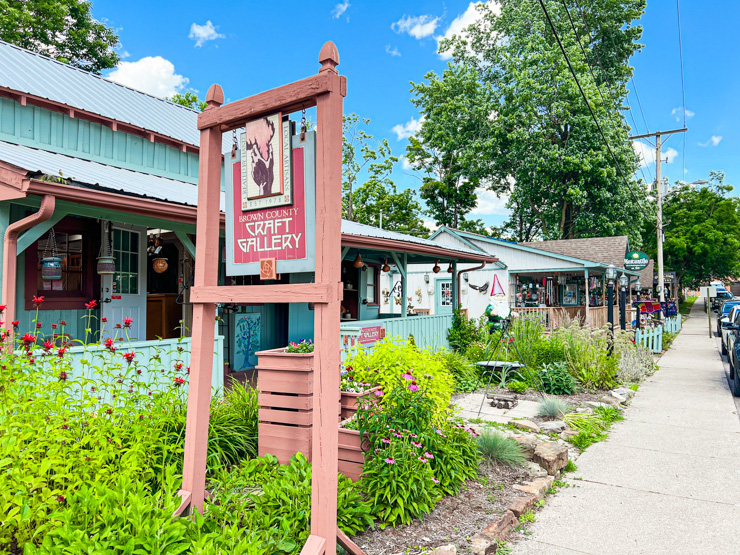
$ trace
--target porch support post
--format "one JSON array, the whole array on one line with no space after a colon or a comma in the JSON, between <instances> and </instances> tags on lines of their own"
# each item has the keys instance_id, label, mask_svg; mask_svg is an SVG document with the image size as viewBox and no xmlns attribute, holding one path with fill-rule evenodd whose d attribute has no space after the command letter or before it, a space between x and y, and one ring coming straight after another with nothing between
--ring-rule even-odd
<instances>
[{"instance_id":1,"label":"porch support post","mask_svg":"<svg viewBox=\"0 0 740 555\"><path fill-rule=\"evenodd\" d=\"M4 202L0 204L0 231L4 237L5 231L10 226L10 210L11 206L9 202ZM0 272L0 295L4 295L3 283L4 285L4 277L3 272ZM4 260L4 242L0 242L0 260ZM3 303L4 297L0 296L0 303ZM7 318L3 318L4 321Z\"/></svg>"},{"instance_id":2,"label":"porch support post","mask_svg":"<svg viewBox=\"0 0 740 555\"><path fill-rule=\"evenodd\" d=\"M390 251L391 256L401 276L402 292L402 299L401 316L404 317L406 316L406 310L403 308L406 306L404 289L406 281L407 274L405 265L398 256L396 252ZM393 307L391 311L393 312ZM392 286L391 289L392 292Z\"/></svg>"},{"instance_id":3,"label":"porch support post","mask_svg":"<svg viewBox=\"0 0 740 555\"><path fill-rule=\"evenodd\" d=\"M408 314L408 300L407 293L408 295L407 262L408 257L407 253L403 253L402 270L402 274L403 278L402 285L402 318L406 318Z\"/></svg>"},{"instance_id":4,"label":"porch support post","mask_svg":"<svg viewBox=\"0 0 740 555\"><path fill-rule=\"evenodd\" d=\"M452 291L452 306L453 312L459 308L459 304L460 300L458 294L458 284L459 278L457 270L457 262L455 261L451 263L453 268L451 285Z\"/></svg>"},{"instance_id":5,"label":"porch support post","mask_svg":"<svg viewBox=\"0 0 740 555\"><path fill-rule=\"evenodd\" d=\"M205 493L205 482L213 357L215 330L216 304L212 302L194 302L191 353L191 369L187 410L183 473L183 485L180 493L182 510L203 512ZM221 171L221 151L222 135L218 127L210 127L201 131L198 186L198 218L196 256L194 283L196 287L217 286L219 265L220 187L213 185L220 183ZM220 86L214 84L208 92L206 100L208 106L206 111L222 104L225 97Z\"/></svg>"},{"instance_id":6,"label":"porch support post","mask_svg":"<svg viewBox=\"0 0 740 555\"><path fill-rule=\"evenodd\" d=\"M588 269L584 269L585 285L585 293L586 291L585 300L585 322L591 327L593 327L590 317L589 297L590 293L589 288L589 274Z\"/></svg>"},{"instance_id":7,"label":"porch support post","mask_svg":"<svg viewBox=\"0 0 740 555\"><path fill-rule=\"evenodd\" d=\"M341 256L340 260L343 261L349 252L351 247L344 247L342 250Z\"/></svg>"},{"instance_id":8,"label":"porch support post","mask_svg":"<svg viewBox=\"0 0 740 555\"><path fill-rule=\"evenodd\" d=\"M193 243L185 232L181 230L174 230L177 237L193 259L195 259L196 251L195 245Z\"/></svg>"}]
</instances>

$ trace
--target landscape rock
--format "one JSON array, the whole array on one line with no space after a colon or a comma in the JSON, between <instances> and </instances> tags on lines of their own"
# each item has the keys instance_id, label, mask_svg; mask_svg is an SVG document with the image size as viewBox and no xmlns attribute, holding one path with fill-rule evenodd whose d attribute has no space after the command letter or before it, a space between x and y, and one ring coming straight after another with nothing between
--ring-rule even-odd
<instances>
[{"instance_id":1,"label":"landscape rock","mask_svg":"<svg viewBox=\"0 0 740 555\"><path fill-rule=\"evenodd\" d=\"M547 471L543 469L540 465L532 461L527 461L524 466L524 467L531 476L538 477L545 476L547 475Z\"/></svg>"},{"instance_id":2,"label":"landscape rock","mask_svg":"<svg viewBox=\"0 0 740 555\"><path fill-rule=\"evenodd\" d=\"M619 407L620 403L621 402L610 394L608 395L604 395L604 396L600 398L600 402L612 407Z\"/></svg>"},{"instance_id":3,"label":"landscape rock","mask_svg":"<svg viewBox=\"0 0 740 555\"><path fill-rule=\"evenodd\" d=\"M593 414L594 412L593 408L589 407L582 407L575 409L575 412L581 414ZM591 402L587 402L588 405Z\"/></svg>"},{"instance_id":4,"label":"landscape rock","mask_svg":"<svg viewBox=\"0 0 740 555\"><path fill-rule=\"evenodd\" d=\"M485 534L481 533L476 533L470 540L470 549L473 555L489 555L496 552L498 545L495 541L490 538Z\"/></svg>"},{"instance_id":5,"label":"landscape rock","mask_svg":"<svg viewBox=\"0 0 740 555\"><path fill-rule=\"evenodd\" d=\"M540 442L534 438L527 436L517 435L512 437L519 445L522 449L525 456L528 460L532 459L538 443Z\"/></svg>"},{"instance_id":6,"label":"landscape rock","mask_svg":"<svg viewBox=\"0 0 740 555\"><path fill-rule=\"evenodd\" d=\"M540 431L540 427L535 423L529 420L512 420L511 424L520 429L537 433L541 432Z\"/></svg>"},{"instance_id":7,"label":"landscape rock","mask_svg":"<svg viewBox=\"0 0 740 555\"><path fill-rule=\"evenodd\" d=\"M618 400L622 404L627 402L629 398L614 391L612 391L608 394L612 397Z\"/></svg>"},{"instance_id":8,"label":"landscape rock","mask_svg":"<svg viewBox=\"0 0 740 555\"><path fill-rule=\"evenodd\" d=\"M552 421L543 422L539 425L542 431L548 433L558 433L564 431L566 428L566 423L561 420L556 420Z\"/></svg>"},{"instance_id":9,"label":"landscape rock","mask_svg":"<svg viewBox=\"0 0 740 555\"><path fill-rule=\"evenodd\" d=\"M483 529L482 533L495 540L497 539L501 540L506 538L512 528L518 524L518 520L512 511L508 510L501 517Z\"/></svg>"},{"instance_id":10,"label":"landscape rock","mask_svg":"<svg viewBox=\"0 0 740 555\"><path fill-rule=\"evenodd\" d=\"M532 495L523 495L525 496L516 497L509 506L508 510L512 512L517 518L533 507L535 499Z\"/></svg>"},{"instance_id":11,"label":"landscape rock","mask_svg":"<svg viewBox=\"0 0 740 555\"><path fill-rule=\"evenodd\" d=\"M543 498L552 486L554 482L554 476L547 476L545 477L537 478L530 482L526 482L523 484L515 484L513 488L528 494L532 495L535 499L537 501Z\"/></svg>"},{"instance_id":12,"label":"landscape rock","mask_svg":"<svg viewBox=\"0 0 740 555\"><path fill-rule=\"evenodd\" d=\"M568 448L560 444L552 442L543 442L538 445L536 449L532 460L540 465L549 475L553 475L559 470L566 466L568 462Z\"/></svg>"},{"instance_id":13,"label":"landscape rock","mask_svg":"<svg viewBox=\"0 0 740 555\"><path fill-rule=\"evenodd\" d=\"M635 393L632 389L626 388L620 388L622 387L612 390L612 392L627 398L627 399L631 399L633 397Z\"/></svg>"},{"instance_id":14,"label":"landscape rock","mask_svg":"<svg viewBox=\"0 0 740 555\"><path fill-rule=\"evenodd\" d=\"M607 408L615 406L614 404L602 402L587 401L586 403L589 407L596 408Z\"/></svg>"},{"instance_id":15,"label":"landscape rock","mask_svg":"<svg viewBox=\"0 0 740 555\"><path fill-rule=\"evenodd\" d=\"M564 430L559 434L559 438L562 440L567 440L572 437L578 435L578 431L568 430Z\"/></svg>"},{"instance_id":16,"label":"landscape rock","mask_svg":"<svg viewBox=\"0 0 740 555\"><path fill-rule=\"evenodd\" d=\"M428 552L430 555L434 554L435 555L457 555L457 549L454 544L451 544L438 547L433 550Z\"/></svg>"}]
</instances>

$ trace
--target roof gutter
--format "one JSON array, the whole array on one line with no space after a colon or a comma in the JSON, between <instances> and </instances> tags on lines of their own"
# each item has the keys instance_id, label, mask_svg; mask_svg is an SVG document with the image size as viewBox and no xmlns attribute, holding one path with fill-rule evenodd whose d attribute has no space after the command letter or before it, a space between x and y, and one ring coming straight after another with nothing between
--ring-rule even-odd
<instances>
[{"instance_id":1,"label":"roof gutter","mask_svg":"<svg viewBox=\"0 0 740 555\"><path fill-rule=\"evenodd\" d=\"M459 270L456 272L457 296L457 301L459 305L460 303L461 295L461 291L460 274L470 272L482 269L487 265L487 262L482 262L480 265L472 268Z\"/></svg>"},{"instance_id":2,"label":"roof gutter","mask_svg":"<svg viewBox=\"0 0 740 555\"><path fill-rule=\"evenodd\" d=\"M450 260L480 262L484 263L493 263L498 262L498 258L482 253L481 254L457 252L443 247L443 246L438 247L390 239L363 236L343 233L341 242L343 246L383 251L392 250L414 254L421 254L442 259Z\"/></svg>"},{"instance_id":3,"label":"roof gutter","mask_svg":"<svg viewBox=\"0 0 740 555\"><path fill-rule=\"evenodd\" d=\"M15 306L17 271L17 242L20 233L51 218L54 213L56 200L54 195L48 194L43 196L40 207L38 211L20 220L9 225L6 230L4 238L2 294L2 300L6 306L4 317L8 324L6 329L13 331L12 322L15 318Z\"/></svg>"}]
</instances>

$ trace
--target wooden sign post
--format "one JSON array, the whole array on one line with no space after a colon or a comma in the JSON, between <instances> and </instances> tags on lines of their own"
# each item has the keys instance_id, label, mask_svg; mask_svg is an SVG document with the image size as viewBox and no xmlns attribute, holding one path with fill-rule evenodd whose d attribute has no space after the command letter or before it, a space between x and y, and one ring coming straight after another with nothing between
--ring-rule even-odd
<instances>
[{"instance_id":1,"label":"wooden sign post","mask_svg":"<svg viewBox=\"0 0 740 555\"><path fill-rule=\"evenodd\" d=\"M346 94L346 79L338 74L339 55L334 43L328 42L322 47L319 57L320 69L317 75L223 106L224 96L221 86L213 85L206 96L207 108L198 116L198 127L201 132L198 193L195 281L191 293L193 308L193 335L182 488L179 493L182 503L175 514L184 514L193 510L203 511L205 483L216 303L315 303L315 366L312 457L313 464L311 534L301 553L336 553L337 529L338 443L337 410L340 397L340 305L343 294L340 269L341 239L342 134L343 98ZM249 121L276 113L286 114L317 106L315 283L242 286L218 286L222 134L244 126Z\"/></svg>"}]
</instances>

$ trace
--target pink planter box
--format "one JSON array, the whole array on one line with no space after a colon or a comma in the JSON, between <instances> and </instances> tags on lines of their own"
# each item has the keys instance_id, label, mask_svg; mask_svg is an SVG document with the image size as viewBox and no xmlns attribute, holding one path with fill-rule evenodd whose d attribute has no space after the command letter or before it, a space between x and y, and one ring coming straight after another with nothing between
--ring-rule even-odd
<instances>
[{"instance_id":1,"label":"pink planter box","mask_svg":"<svg viewBox=\"0 0 740 555\"><path fill-rule=\"evenodd\" d=\"M361 397L374 394L374 392L380 388L380 386L376 386L360 393L342 391L340 403L341 407L341 419L345 420L352 417L356 412L359 405L359 401Z\"/></svg>"}]
</instances>

